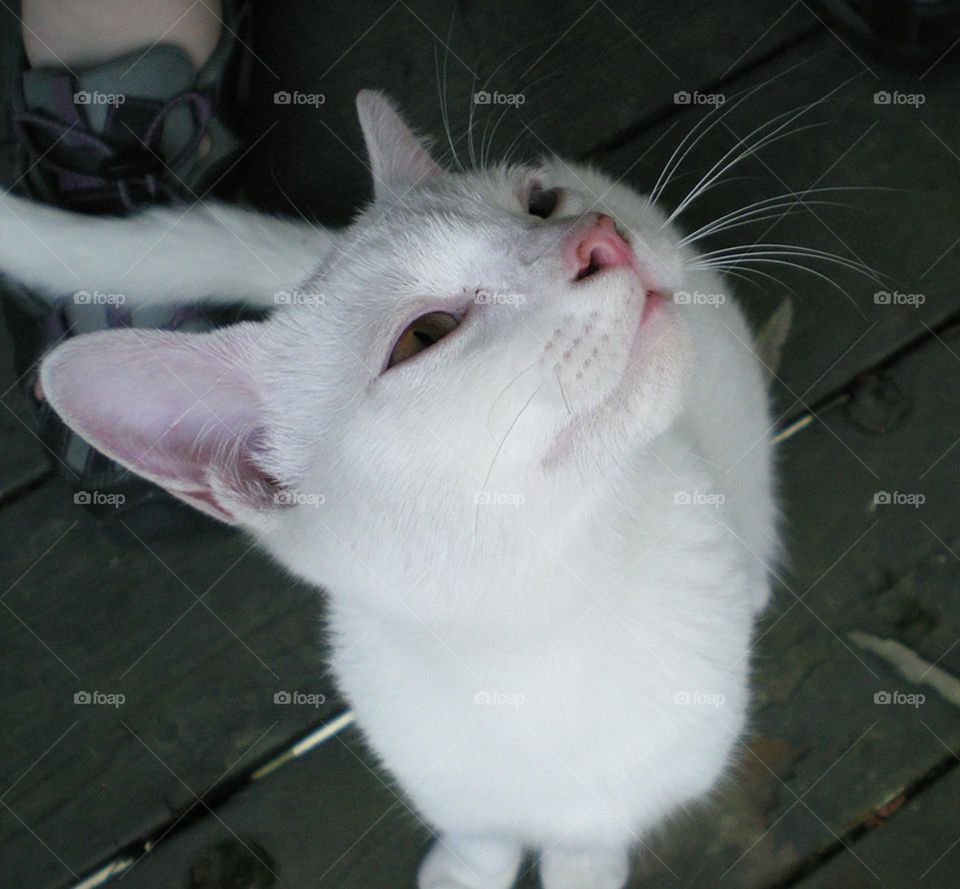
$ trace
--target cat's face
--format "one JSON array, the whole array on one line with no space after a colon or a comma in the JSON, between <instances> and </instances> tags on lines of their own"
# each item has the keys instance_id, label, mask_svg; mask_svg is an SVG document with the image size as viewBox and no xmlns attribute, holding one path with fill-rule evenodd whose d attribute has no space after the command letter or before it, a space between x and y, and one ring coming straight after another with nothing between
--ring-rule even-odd
<instances>
[{"instance_id":1,"label":"cat's face","mask_svg":"<svg viewBox=\"0 0 960 889\"><path fill-rule=\"evenodd\" d=\"M683 260L660 214L631 191L592 171L553 161L540 168L516 166L459 174L441 172L383 97L367 93L358 101L376 186L376 199L353 222L288 306L262 327L243 326L207 336L167 335L127 331L74 341L45 364L44 387L59 412L107 452L205 511L257 528L279 513L298 545L333 529L359 548L380 546L384 535L410 533L412 526L476 529L478 508L524 502L529 521L553 520L561 501L592 481L599 453L608 461L649 441L679 417L692 358L683 318L671 298L684 284ZM151 444L146 462L106 426L103 407L81 405L58 369L94 371L96 352L130 364L128 398L153 403L176 401L173 384L153 383L157 369L144 366L144 354L208 384L198 413L195 389L189 407L197 422L165 432L178 413L151 417L139 440ZM123 422L143 424L144 407Z\"/></svg>"},{"instance_id":2,"label":"cat's face","mask_svg":"<svg viewBox=\"0 0 960 889\"><path fill-rule=\"evenodd\" d=\"M319 362L333 381L327 405L302 405L317 418L338 417L333 428L315 429L328 455L351 475L389 480L386 489L401 489L412 477L440 476L445 489L468 498L490 492L532 494L539 480L589 467L592 453L639 446L665 428L680 412L688 345L671 297L683 279L680 257L660 228L662 217L632 193L600 175L556 161L541 168L513 167L452 175L399 160L374 201L352 225L309 283L304 305L289 314L283 335L294 352L291 369ZM371 154L381 150L376 134L368 133ZM295 425L308 429L312 422L306 412Z\"/></svg>"}]
</instances>

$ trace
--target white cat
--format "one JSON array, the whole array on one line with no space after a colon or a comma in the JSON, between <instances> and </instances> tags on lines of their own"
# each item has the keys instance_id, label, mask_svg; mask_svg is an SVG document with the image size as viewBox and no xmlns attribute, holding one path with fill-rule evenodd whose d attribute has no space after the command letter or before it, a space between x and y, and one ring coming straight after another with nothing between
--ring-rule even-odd
<instances>
[{"instance_id":1,"label":"white cat","mask_svg":"<svg viewBox=\"0 0 960 889\"><path fill-rule=\"evenodd\" d=\"M598 172L557 161L452 174L441 170L384 97L367 91L357 98L377 195L346 230L333 232L225 206L151 210L131 219L79 217L7 196L0 218L0 268L42 291L126 293L132 301L219 299L282 306L263 324L247 323L203 335L123 329L74 338L47 355L41 373L42 391L66 422L100 450L205 512L246 529L288 570L329 592L334 670L370 745L438 838L419 871L420 889L505 889L514 883L524 849L537 850L545 889L618 889L627 881L630 850L669 814L709 792L731 759L746 719L751 628L769 593L765 565L776 557L776 523L765 377L741 311L657 206Z\"/></svg>"}]
</instances>

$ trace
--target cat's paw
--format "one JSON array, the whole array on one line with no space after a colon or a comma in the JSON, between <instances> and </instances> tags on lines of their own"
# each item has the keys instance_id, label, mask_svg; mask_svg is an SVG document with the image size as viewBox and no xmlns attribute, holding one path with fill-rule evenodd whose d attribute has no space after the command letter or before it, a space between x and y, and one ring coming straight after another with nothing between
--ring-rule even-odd
<instances>
[{"instance_id":1,"label":"cat's paw","mask_svg":"<svg viewBox=\"0 0 960 889\"><path fill-rule=\"evenodd\" d=\"M508 889L513 885L522 857L521 845L509 841L467 838L446 834L436 840L421 864L418 875L418 889Z\"/></svg>"},{"instance_id":2,"label":"cat's paw","mask_svg":"<svg viewBox=\"0 0 960 889\"><path fill-rule=\"evenodd\" d=\"M622 889L626 884L630 870L629 851L625 848L620 849L574 850L557 846L545 851L540 858L540 876L544 889Z\"/></svg>"}]
</instances>

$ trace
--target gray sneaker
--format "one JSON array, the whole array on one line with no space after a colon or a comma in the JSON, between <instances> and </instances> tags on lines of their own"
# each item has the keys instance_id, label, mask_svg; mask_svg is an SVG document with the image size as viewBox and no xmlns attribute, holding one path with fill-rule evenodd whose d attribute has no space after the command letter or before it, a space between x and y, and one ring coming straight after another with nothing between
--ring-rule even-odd
<instances>
[{"instance_id":1,"label":"gray sneaker","mask_svg":"<svg viewBox=\"0 0 960 889\"><path fill-rule=\"evenodd\" d=\"M23 71L21 95L15 96L12 121L19 148L17 191L76 212L122 214L156 203L191 203L213 192L223 196L233 185L229 176L241 145L231 126L246 91L250 68L248 45L250 2L224 0L224 24L219 42L201 71L196 72L187 53L177 46L160 43L99 64L70 71L56 68L28 68ZM69 294L54 299L5 283L3 307L14 344L15 371L32 404L38 437L50 450L55 467L74 489L123 496L96 499L111 506L89 505L109 525L121 520L142 536L153 537L180 530L199 515L152 484L130 474L66 427L36 392L38 364L44 353L66 337L94 330L128 326L202 331L251 317L245 310L195 306L134 308L76 304Z\"/></svg>"}]
</instances>

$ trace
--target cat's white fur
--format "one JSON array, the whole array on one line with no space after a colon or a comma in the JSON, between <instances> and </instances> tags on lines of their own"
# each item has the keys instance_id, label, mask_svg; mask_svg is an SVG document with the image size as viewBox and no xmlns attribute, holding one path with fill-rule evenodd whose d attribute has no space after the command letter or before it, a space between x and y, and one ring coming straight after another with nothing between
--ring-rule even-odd
<instances>
[{"instance_id":1,"label":"cat's white fur","mask_svg":"<svg viewBox=\"0 0 960 889\"><path fill-rule=\"evenodd\" d=\"M598 172L556 161L453 175L441 172L383 97L366 92L358 102L378 195L346 231L332 233L231 208L154 210L130 220L82 219L7 197L0 213L0 268L45 291L118 290L140 301L218 297L272 304L274 294L296 287L295 296L267 322L204 335L119 330L70 340L43 362L42 389L66 421L114 457L206 511L247 528L289 571L328 591L334 670L372 749L440 838L421 867L420 889L505 889L513 883L523 848L539 850L545 889L619 889L627 877L628 851L665 817L714 788L745 729L751 627L769 592L764 564L777 555L766 383L737 304L673 303L672 293L730 294L724 280L686 268L693 257L656 207ZM560 253L573 230L601 209L627 231L647 278L616 268L574 283ZM392 343L408 321L431 308L465 308L470 311L461 329L414 359L381 373ZM525 192L533 177L565 193L556 215L544 221L526 213ZM634 336L650 287L668 297Z\"/></svg>"}]
</instances>

